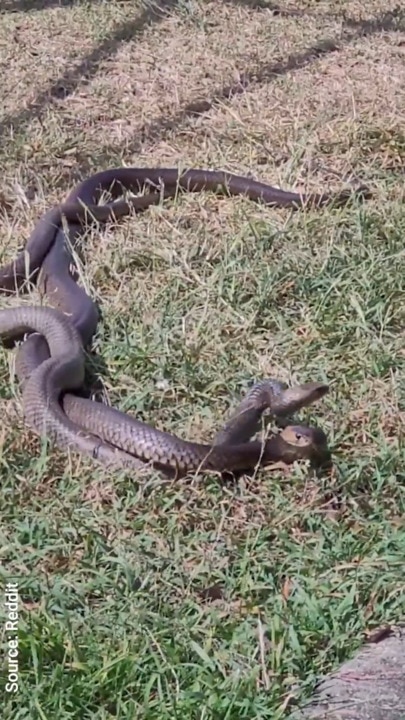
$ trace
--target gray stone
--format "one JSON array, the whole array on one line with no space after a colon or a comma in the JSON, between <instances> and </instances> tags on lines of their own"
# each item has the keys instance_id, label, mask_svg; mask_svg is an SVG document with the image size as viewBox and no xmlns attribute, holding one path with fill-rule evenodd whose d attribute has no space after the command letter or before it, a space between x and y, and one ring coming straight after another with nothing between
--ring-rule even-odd
<instances>
[{"instance_id":1,"label":"gray stone","mask_svg":"<svg viewBox=\"0 0 405 720\"><path fill-rule=\"evenodd\" d=\"M405 720L405 628L393 628L393 634L377 643L367 645L351 660L347 662L337 671L328 676L321 681L309 703L289 715L290 720Z\"/></svg>"}]
</instances>

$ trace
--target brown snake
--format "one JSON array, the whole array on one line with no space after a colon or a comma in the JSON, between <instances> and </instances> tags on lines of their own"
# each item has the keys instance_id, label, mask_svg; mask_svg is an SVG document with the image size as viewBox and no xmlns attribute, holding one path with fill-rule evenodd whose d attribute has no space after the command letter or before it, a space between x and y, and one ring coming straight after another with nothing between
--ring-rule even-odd
<instances>
[{"instance_id":1,"label":"brown snake","mask_svg":"<svg viewBox=\"0 0 405 720\"><path fill-rule=\"evenodd\" d=\"M291 462L300 458L315 459L325 452L326 438L320 429L292 425L263 443L246 441L252 433L245 413L233 420L212 445L189 443L167 433L163 433L114 409L67 392L81 388L84 375L83 345L88 345L96 329L98 314L95 304L76 283L70 269L72 258L62 225L62 217L68 222L70 243L73 247L83 224L91 218L102 223L144 209L166 197L175 197L180 188L193 192L208 190L233 195L243 195L267 205L298 208L304 205L320 206L330 202L342 205L353 193L345 192L335 196L325 194L306 196L288 192L245 178L221 172L190 170L182 174L175 169L152 169L120 168L99 173L82 182L70 193L65 204L53 208L40 219L28 241L25 250L11 263L0 270L0 290L13 292L28 280L36 280L52 304L66 315L51 309L26 307L0 311L0 335L8 339L20 338L26 332L35 332L20 346L17 357L17 372L23 383L24 410L27 423L41 435L49 435L57 444L90 454L108 465L136 467L149 463L163 472L181 475L190 471L205 470L216 471L245 469L275 461ZM313 402L326 393L328 387L319 382L271 393L269 405L274 414L283 415ZM265 403L256 397L248 410L259 416L263 411ZM124 191L139 193L146 187L151 191L145 195L117 201ZM104 191L110 192L113 201L108 205L97 205ZM367 196L368 190L361 187L357 192Z\"/></svg>"}]
</instances>

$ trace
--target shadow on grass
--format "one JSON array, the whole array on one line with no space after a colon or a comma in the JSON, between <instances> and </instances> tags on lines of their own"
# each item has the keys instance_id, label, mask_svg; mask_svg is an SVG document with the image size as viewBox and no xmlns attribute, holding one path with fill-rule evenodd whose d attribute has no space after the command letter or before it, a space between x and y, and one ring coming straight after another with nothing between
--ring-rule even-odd
<instances>
[{"instance_id":1,"label":"shadow on grass","mask_svg":"<svg viewBox=\"0 0 405 720\"><path fill-rule=\"evenodd\" d=\"M1 5L0 9L0 13L13 13L33 11L39 11L55 7L70 7L77 4L77 0L4 0Z\"/></svg>"},{"instance_id":2,"label":"shadow on grass","mask_svg":"<svg viewBox=\"0 0 405 720\"><path fill-rule=\"evenodd\" d=\"M172 115L162 114L137 131L136 141L126 146L126 152L131 154L139 151L144 141L153 141L161 139L169 132L180 127L190 118L203 115L218 105L246 92L249 88L270 82L276 78L301 69L310 65L321 57L337 51L363 37L383 31L405 31L405 11L398 8L366 21L359 21L343 16L343 30L338 38L322 38L312 46L300 52L289 56L277 63L266 63L261 66L241 71L239 79L236 83L229 84L215 90L209 98L197 98ZM0 124L0 139L12 129L15 137L35 117L41 117L53 98L62 100L70 95L80 86L87 85L96 75L102 62L116 53L122 44L140 35L152 23L158 23L164 19L168 11L176 9L180 0L159 0L151 6L146 7L142 13L134 19L121 24L117 29L79 62L50 84L20 113L7 115ZM268 8L279 14L288 14L284 10L277 5L259 0L222 0L259 9ZM9 3L3 10L27 7L38 9L57 4L51 0L47 2ZM99 156L101 162L105 156L117 154L117 146L113 145L100 150ZM289 14L305 14L305 11L287 10ZM85 171L89 169L85 161L81 169ZM73 3L68 0L63 0L66 6Z\"/></svg>"},{"instance_id":3,"label":"shadow on grass","mask_svg":"<svg viewBox=\"0 0 405 720\"><path fill-rule=\"evenodd\" d=\"M360 20L358 21L344 15L343 16L344 24L349 28L356 28L359 32L360 36L372 34L383 31L390 32L405 32L405 9L398 6L395 10L387 12L380 16L367 20Z\"/></svg>"},{"instance_id":4,"label":"shadow on grass","mask_svg":"<svg viewBox=\"0 0 405 720\"><path fill-rule=\"evenodd\" d=\"M70 95L80 86L86 85L97 75L100 65L105 59L114 55L123 43L140 35L153 23L157 23L163 20L167 12L177 6L179 0L161 0L144 9L136 18L120 24L113 33L105 39L79 62L70 68L55 81L51 83L22 111L16 114L6 116L0 124L0 139L12 129L14 134L20 132L31 119L41 116L53 98L63 99ZM65 0L65 5L69 4L68 0ZM40 9L39 1L36 8Z\"/></svg>"},{"instance_id":5,"label":"shadow on grass","mask_svg":"<svg viewBox=\"0 0 405 720\"><path fill-rule=\"evenodd\" d=\"M143 142L157 141L164 138L167 133L180 128L191 118L207 113L218 105L244 93L252 87L263 85L270 82L279 77L301 69L310 65L321 57L338 51L354 42L361 37L375 34L381 31L400 31L405 29L405 11L400 10L385 13L372 20L365 22L358 22L348 17L344 22L344 28L340 37L335 39L323 38L306 50L289 56L279 62L271 64L266 63L259 67L248 69L240 73L239 81L216 89L209 98L198 98L186 105L173 115L162 114L136 132L136 141L125 146L126 152L130 154L140 152ZM120 151L116 145L102 148L99 156L101 163L104 156L110 157ZM241 0L226 0L238 3Z\"/></svg>"},{"instance_id":6,"label":"shadow on grass","mask_svg":"<svg viewBox=\"0 0 405 720\"><path fill-rule=\"evenodd\" d=\"M356 20L346 16L344 8L338 13L321 13L315 10L309 8L301 9L297 7L291 7L285 8L278 3L270 2L267 0L222 0L226 3L256 10L269 10L274 16L291 17L311 17L321 19L342 19L345 26L359 29L360 28L367 34L378 31L405 31L405 11L399 6L393 10L385 13L381 16L366 20Z\"/></svg>"}]
</instances>

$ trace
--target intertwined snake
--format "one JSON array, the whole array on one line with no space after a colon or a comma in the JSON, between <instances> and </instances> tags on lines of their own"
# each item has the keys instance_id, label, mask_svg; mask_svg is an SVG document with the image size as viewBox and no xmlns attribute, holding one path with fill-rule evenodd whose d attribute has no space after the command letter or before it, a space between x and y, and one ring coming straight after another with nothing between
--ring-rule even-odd
<instances>
[{"instance_id":1,"label":"intertwined snake","mask_svg":"<svg viewBox=\"0 0 405 720\"><path fill-rule=\"evenodd\" d=\"M327 203L342 204L350 198L352 192L343 192L336 196L326 194L305 196L280 190L247 178L221 172L192 170L182 173L175 169L118 168L96 174L78 185L70 194L64 204L50 210L40 219L28 241L25 250L11 263L0 270L0 289L7 293L26 286L27 281L37 281L55 309L28 306L0 311L0 335L8 341L19 339L27 332L32 333L20 347L17 356L17 373L23 384L23 400L26 423L39 434L49 436L61 447L68 447L91 455L107 465L137 468L147 463L167 474L183 475L191 471L208 471L240 470L281 460L288 463L301 458L316 459L324 455L327 444L325 435L320 429L303 426L289 426L264 442L248 442L254 431L254 425L267 405L276 416L288 415L323 396L329 388L321 383L310 383L287 389L274 382L262 384L249 394L227 426L210 446L187 442L142 423L112 408L75 395L73 391L80 389L84 380L84 347L90 343L98 321L98 310L89 296L77 284L71 272L71 250L83 226L89 219L104 223L159 203L163 197L175 197L180 189L192 192L207 190L230 195L243 195L267 205L297 208L307 205L318 207ZM107 206L97 204L106 190L113 199ZM125 200L117 200L124 192L141 193L145 194ZM62 226L63 218L68 222L68 243ZM368 190L361 188L356 192L364 196Z\"/></svg>"}]
</instances>

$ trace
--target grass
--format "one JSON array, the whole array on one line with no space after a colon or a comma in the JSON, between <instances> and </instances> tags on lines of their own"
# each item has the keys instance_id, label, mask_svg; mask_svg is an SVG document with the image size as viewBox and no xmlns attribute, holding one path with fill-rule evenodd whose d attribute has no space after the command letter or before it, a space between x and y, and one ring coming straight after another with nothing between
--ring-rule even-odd
<instances>
[{"instance_id":1,"label":"grass","mask_svg":"<svg viewBox=\"0 0 405 720\"><path fill-rule=\"evenodd\" d=\"M291 381L326 380L332 384L328 397L301 417L326 429L335 457L331 473L317 479L297 465L288 476L269 471L225 485L212 476L167 485L151 474L147 479L105 472L84 458L41 446L22 423L20 392L12 374L12 353L0 354L2 415L0 570L3 581L18 579L21 597L19 628L19 692L2 696L4 718L199 718L284 718L297 701L310 694L317 678L351 656L369 628L403 619L405 405L403 197L404 137L404 16L394 2L347 3L309 2L283 4L283 12L271 12L263 2L202 2L134 3L36 3L2 3L0 39L6 58L0 127L3 263L23 244L39 215L90 172L121 164L222 167L290 188L339 189L346 179L356 178L371 185L374 198L362 205L354 200L346 209L292 213L261 208L243 200L190 195L85 237L82 278L104 313L94 344L106 400L122 409L184 437L208 441L254 377L277 376ZM1 299L2 307L24 300Z\"/></svg>"}]
</instances>

